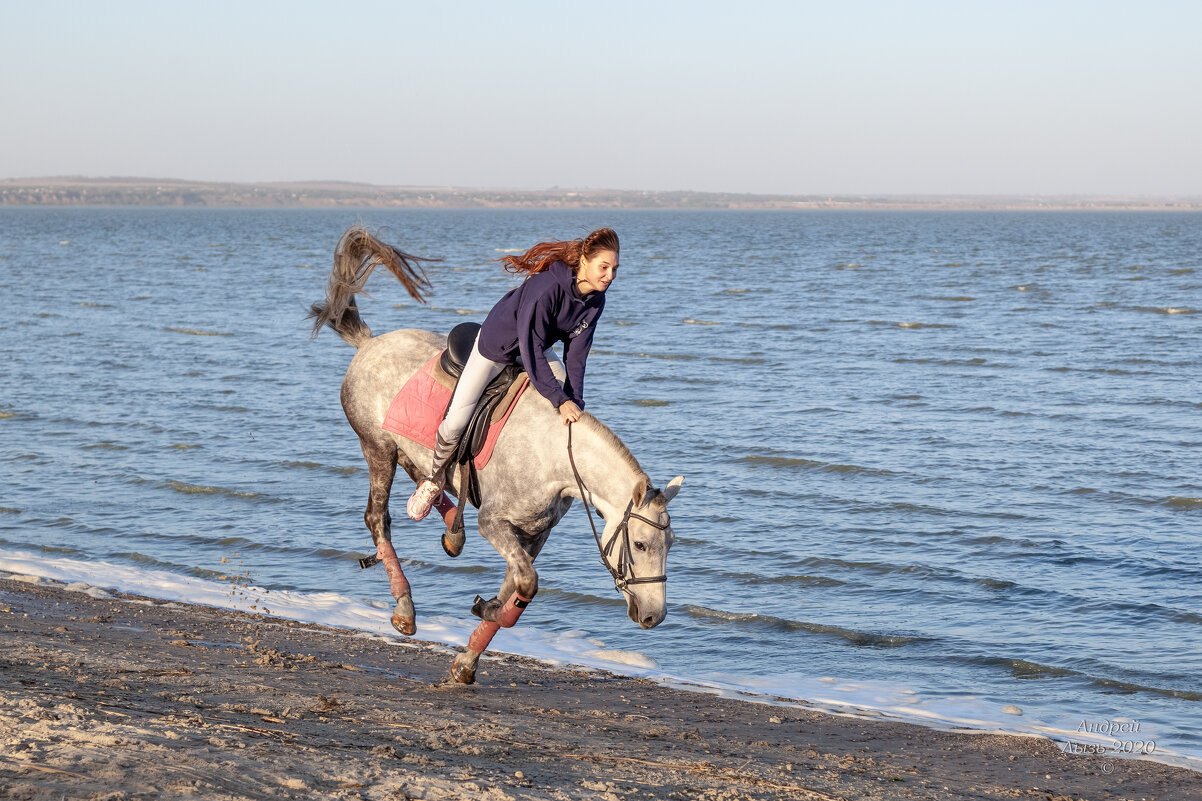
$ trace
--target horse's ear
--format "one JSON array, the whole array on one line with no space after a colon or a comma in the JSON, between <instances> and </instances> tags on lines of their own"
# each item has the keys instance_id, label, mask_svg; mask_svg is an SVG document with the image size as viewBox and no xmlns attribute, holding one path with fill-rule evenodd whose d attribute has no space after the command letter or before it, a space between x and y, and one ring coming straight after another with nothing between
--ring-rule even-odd
<instances>
[{"instance_id":1,"label":"horse's ear","mask_svg":"<svg viewBox=\"0 0 1202 801\"><path fill-rule=\"evenodd\" d=\"M665 502L670 502L678 493L685 477L681 476L677 476L670 481L663 491Z\"/></svg>"},{"instance_id":2,"label":"horse's ear","mask_svg":"<svg viewBox=\"0 0 1202 801\"><path fill-rule=\"evenodd\" d=\"M635 486L633 492L634 508L640 508L644 502L647 494L652 489L650 480L645 474Z\"/></svg>"}]
</instances>

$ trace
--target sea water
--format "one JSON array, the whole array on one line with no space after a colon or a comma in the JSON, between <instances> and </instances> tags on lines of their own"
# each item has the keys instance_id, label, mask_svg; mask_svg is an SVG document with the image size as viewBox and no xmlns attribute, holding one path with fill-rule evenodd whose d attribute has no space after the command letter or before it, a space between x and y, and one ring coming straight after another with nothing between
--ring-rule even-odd
<instances>
[{"instance_id":1,"label":"sea water","mask_svg":"<svg viewBox=\"0 0 1202 801\"><path fill-rule=\"evenodd\" d=\"M1103 730L1155 757L1202 757L1202 478L1202 214L1049 212L778 212L114 209L0 208L0 569L361 628L401 640L386 624L391 605L383 569L360 570L356 559L373 551L362 517L369 482L358 444L339 407L339 381L354 351L329 330L310 342L307 306L322 297L338 235L361 221L406 251L444 259L427 267L435 292L423 307L383 271L372 278L362 314L376 333L409 326L442 332L483 315L516 280L493 260L504 253L610 224L622 235L621 266L588 363L587 406L625 441L658 486L683 473L685 486L671 508L677 540L668 560L669 618L648 632L628 621L578 505L557 528L538 562L541 592L515 629L497 635L495 648L761 698L959 726L1039 733L1067 743ZM461 645L472 628L471 598L496 593L504 563L475 535L457 561L442 554L437 521L409 522L402 511L411 484L399 476L394 497L394 540L414 590L420 637Z\"/></svg>"}]
</instances>

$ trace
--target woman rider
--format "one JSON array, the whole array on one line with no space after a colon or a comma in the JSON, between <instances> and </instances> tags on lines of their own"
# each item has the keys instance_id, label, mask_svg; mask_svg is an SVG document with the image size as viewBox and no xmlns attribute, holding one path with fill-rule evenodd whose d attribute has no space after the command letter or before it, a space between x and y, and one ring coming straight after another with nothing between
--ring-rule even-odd
<instances>
[{"instance_id":1,"label":"woman rider","mask_svg":"<svg viewBox=\"0 0 1202 801\"><path fill-rule=\"evenodd\" d=\"M430 474L419 483L406 507L413 520L423 520L443 491L447 462L455 450L485 387L509 364L516 363L519 357L534 387L557 409L564 426L579 420L584 407L583 388L585 368L595 328L605 304L605 292L618 271L619 240L614 230L602 227L580 240L541 242L520 256L509 255L500 259L509 271L527 275L523 283L506 294L487 315L461 374L444 419L438 430ZM566 382L561 384L550 362L558 360L551 348L557 342L563 342Z\"/></svg>"}]
</instances>

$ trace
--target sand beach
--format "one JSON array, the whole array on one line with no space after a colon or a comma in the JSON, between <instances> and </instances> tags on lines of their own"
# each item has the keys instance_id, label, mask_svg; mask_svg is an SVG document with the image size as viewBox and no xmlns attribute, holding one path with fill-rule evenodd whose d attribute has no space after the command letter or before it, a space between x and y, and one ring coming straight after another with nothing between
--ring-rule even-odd
<instances>
[{"instance_id":1,"label":"sand beach","mask_svg":"<svg viewBox=\"0 0 1202 801\"><path fill-rule=\"evenodd\" d=\"M476 686L453 685L444 679L454 650L442 644L400 640L232 611L74 587L43 579L0 575L0 798L121 800L178 798L233 799L709 799L716 801L747 799L1186 799L1202 797L1202 773L1145 760L1065 753L1060 745L1044 738L934 730L895 721L864 719L683 690L594 670L567 670L508 655L484 657Z\"/></svg>"}]
</instances>

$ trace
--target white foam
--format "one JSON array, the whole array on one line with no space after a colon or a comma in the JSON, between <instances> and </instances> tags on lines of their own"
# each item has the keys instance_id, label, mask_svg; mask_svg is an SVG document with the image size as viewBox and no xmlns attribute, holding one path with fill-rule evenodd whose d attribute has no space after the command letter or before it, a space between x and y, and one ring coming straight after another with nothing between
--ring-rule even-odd
<instances>
[{"instance_id":1,"label":"white foam","mask_svg":"<svg viewBox=\"0 0 1202 801\"><path fill-rule=\"evenodd\" d=\"M237 585L185 576L159 570L95 561L80 561L27 552L0 550L0 571L17 574L6 578L36 584L43 578L66 582L68 589L99 597L111 597L103 588L161 599L266 614L279 618L367 632L394 639L398 637L390 622L392 607L375 600L356 599L334 592L303 593L265 589L249 585ZM641 675L656 668L655 661L642 653L603 649L604 643L581 631L558 634L531 629L503 629L493 642L494 650L527 656L555 665L576 665L598 668L626 675ZM464 646L478 622L474 619L418 615L418 637L455 646Z\"/></svg>"},{"instance_id":2,"label":"white foam","mask_svg":"<svg viewBox=\"0 0 1202 801\"><path fill-rule=\"evenodd\" d=\"M893 718L942 729L965 729L1046 737L1059 743L1103 741L1077 731L1078 719L1063 715L1047 721L1026 713L1015 704L1001 704L974 696L927 697L908 687L847 680L832 676L674 675L661 670L653 658L639 652L611 649L583 629L560 633L519 628L498 631L493 650L530 657L550 665L590 668L651 680L674 687L772 704L797 705L839 715ZM68 589L103 598L109 595L104 588L166 600L268 614L274 617L360 631L384 637L402 647L411 645L390 626L391 607L376 600L356 599L334 592L306 593L266 590L248 585L234 585L145 568L101 562L72 560L28 552L0 550L0 571L10 573L7 579L37 584L43 577L67 583ZM448 616L418 616L418 638L457 647L465 645L478 621ZM1202 770L1202 754L1183 754L1160 746L1149 758ZM1156 739L1156 732L1146 731L1144 739Z\"/></svg>"},{"instance_id":3,"label":"white foam","mask_svg":"<svg viewBox=\"0 0 1202 801\"><path fill-rule=\"evenodd\" d=\"M113 596L108 592L101 588L93 586L84 582L75 582L67 585L65 589L69 591L81 592L97 599L111 599Z\"/></svg>"},{"instance_id":4,"label":"white foam","mask_svg":"<svg viewBox=\"0 0 1202 801\"><path fill-rule=\"evenodd\" d=\"M631 667L652 670L658 667L656 661L646 655L636 652L617 650L608 650L596 649L587 652L583 655L592 659L609 661Z\"/></svg>"}]
</instances>

